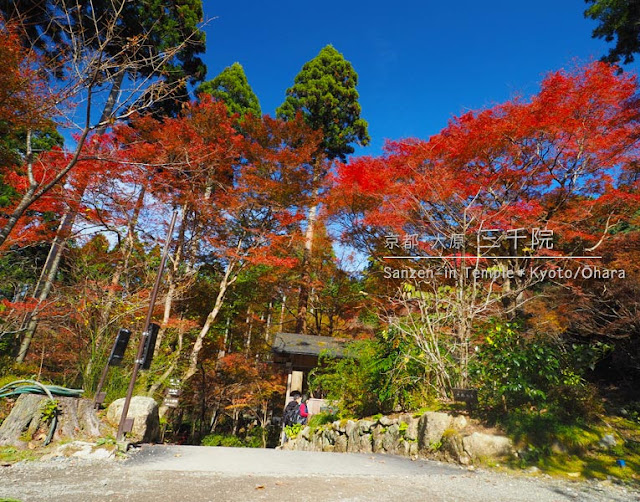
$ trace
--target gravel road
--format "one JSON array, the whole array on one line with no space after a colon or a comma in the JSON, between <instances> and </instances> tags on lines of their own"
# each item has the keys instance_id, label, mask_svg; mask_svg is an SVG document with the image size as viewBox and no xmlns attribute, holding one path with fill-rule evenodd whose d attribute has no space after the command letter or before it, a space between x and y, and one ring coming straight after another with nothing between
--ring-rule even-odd
<instances>
[{"instance_id":1,"label":"gravel road","mask_svg":"<svg viewBox=\"0 0 640 502\"><path fill-rule=\"evenodd\" d=\"M253 500L284 501L396 501L469 502L522 501L526 502L603 501L621 502L640 501L640 494L621 486L595 482L569 482L540 477L499 473L480 470L472 471L448 464L390 456L185 446L158 446L143 446L125 461L90 461L81 459L59 458L43 462L22 462L9 467L0 467L0 499L6 497L24 501L63 501L67 502L112 501L158 502L163 501L240 501Z\"/></svg>"}]
</instances>

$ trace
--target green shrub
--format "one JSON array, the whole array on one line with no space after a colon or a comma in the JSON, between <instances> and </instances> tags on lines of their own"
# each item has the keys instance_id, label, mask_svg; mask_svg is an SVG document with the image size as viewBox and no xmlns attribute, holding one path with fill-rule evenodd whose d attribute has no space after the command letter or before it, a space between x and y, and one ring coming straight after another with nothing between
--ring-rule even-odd
<instances>
[{"instance_id":1,"label":"green shrub","mask_svg":"<svg viewBox=\"0 0 640 502\"><path fill-rule=\"evenodd\" d=\"M239 438L237 436L220 434L212 434L204 437L201 441L201 445L206 446L212 446L235 447L244 447L245 445L243 441Z\"/></svg>"},{"instance_id":2,"label":"green shrub","mask_svg":"<svg viewBox=\"0 0 640 502\"><path fill-rule=\"evenodd\" d=\"M269 433L270 431L258 426L251 428L247 433L244 439L244 443L246 447L253 448L263 448L263 433L267 444L269 441Z\"/></svg>"},{"instance_id":3,"label":"green shrub","mask_svg":"<svg viewBox=\"0 0 640 502\"><path fill-rule=\"evenodd\" d=\"M295 439L302 430L304 426L301 424L291 424L293 425L285 426L284 430L288 438L293 439Z\"/></svg>"},{"instance_id":4,"label":"green shrub","mask_svg":"<svg viewBox=\"0 0 640 502\"><path fill-rule=\"evenodd\" d=\"M598 443L600 439L599 434L586 425L570 424L561 424L555 429L554 434L557 441L568 449L570 453L583 454Z\"/></svg>"},{"instance_id":5,"label":"green shrub","mask_svg":"<svg viewBox=\"0 0 640 502\"><path fill-rule=\"evenodd\" d=\"M202 438L201 445L206 446L239 447L258 448L262 448L266 442L266 447L275 447L279 443L281 427L274 426L270 426L265 429L258 426L249 428L244 437L221 433L211 434Z\"/></svg>"},{"instance_id":6,"label":"green shrub","mask_svg":"<svg viewBox=\"0 0 640 502\"><path fill-rule=\"evenodd\" d=\"M239 438L235 436L227 436L222 439L220 446L227 447L244 447L246 446L243 441Z\"/></svg>"},{"instance_id":7,"label":"green shrub","mask_svg":"<svg viewBox=\"0 0 640 502\"><path fill-rule=\"evenodd\" d=\"M342 359L335 359L327 354L321 354L319 366L309 374L309 385L313 388L321 388L327 392L327 398L336 403L339 409L338 417L353 416L360 416L373 413L380 408L375 396L368 392L372 385L371 362L375 357L375 346L369 341L357 341L346 346L346 357Z\"/></svg>"},{"instance_id":8,"label":"green shrub","mask_svg":"<svg viewBox=\"0 0 640 502\"><path fill-rule=\"evenodd\" d=\"M311 429L315 429L323 425L334 422L338 419L337 415L333 414L325 413L319 413L314 415L309 419L308 424Z\"/></svg>"},{"instance_id":9,"label":"green shrub","mask_svg":"<svg viewBox=\"0 0 640 502\"><path fill-rule=\"evenodd\" d=\"M538 410L547 409L556 417L566 420L576 417L592 416L599 411L597 396L593 388L584 380L583 375L587 367L592 367L607 349L604 345L585 346L565 346L554 340L540 335L526 337L521 335L519 327L514 324L494 322L490 327L470 366L470 372L474 384L478 387L480 403L490 409L500 409L504 412L532 407Z\"/></svg>"},{"instance_id":10,"label":"green shrub","mask_svg":"<svg viewBox=\"0 0 640 502\"><path fill-rule=\"evenodd\" d=\"M432 400L430 393L428 368L425 364L420 350L410 337L402 336L398 330L390 329L382 332L373 340L357 341L347 345L346 357L342 359L334 359L327 355L321 355L321 365L310 373L310 387L321 388L327 392L327 398L338 405L340 417L362 417L374 414L395 411L399 408L405 410L416 409Z\"/></svg>"}]
</instances>

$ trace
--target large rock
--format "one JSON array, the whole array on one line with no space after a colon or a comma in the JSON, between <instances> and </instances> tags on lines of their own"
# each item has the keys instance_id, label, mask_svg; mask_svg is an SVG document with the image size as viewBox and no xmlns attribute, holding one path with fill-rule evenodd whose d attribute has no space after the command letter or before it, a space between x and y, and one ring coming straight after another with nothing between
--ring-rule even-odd
<instances>
[{"instance_id":1,"label":"large rock","mask_svg":"<svg viewBox=\"0 0 640 502\"><path fill-rule=\"evenodd\" d=\"M115 452L103 447L99 447L95 444L82 441L74 441L58 447L52 454L48 454L47 459L58 457L74 457L92 460L115 459Z\"/></svg>"},{"instance_id":2,"label":"large rock","mask_svg":"<svg viewBox=\"0 0 640 502\"><path fill-rule=\"evenodd\" d=\"M426 412L420 419L418 426L418 442L420 450L426 450L430 448L430 446L441 441L445 431L451 427L452 421L452 417L446 413L436 412Z\"/></svg>"},{"instance_id":3,"label":"large rock","mask_svg":"<svg viewBox=\"0 0 640 502\"><path fill-rule=\"evenodd\" d=\"M378 423L383 426L386 427L390 426L398 421L395 420L397 419L392 419L386 416L383 416L379 418Z\"/></svg>"},{"instance_id":4,"label":"large rock","mask_svg":"<svg viewBox=\"0 0 640 502\"><path fill-rule=\"evenodd\" d=\"M324 429L322 435L322 442L321 451L334 451L335 447L334 447L336 439L339 434L331 429Z\"/></svg>"},{"instance_id":5,"label":"large rock","mask_svg":"<svg viewBox=\"0 0 640 502\"><path fill-rule=\"evenodd\" d=\"M472 459L489 458L502 457L512 455L513 451L511 440L506 437L476 432L462 439L464 450Z\"/></svg>"},{"instance_id":6,"label":"large rock","mask_svg":"<svg viewBox=\"0 0 640 502\"><path fill-rule=\"evenodd\" d=\"M358 449L358 453L373 453L373 442L371 434L363 434L360 438Z\"/></svg>"},{"instance_id":7,"label":"large rock","mask_svg":"<svg viewBox=\"0 0 640 502\"><path fill-rule=\"evenodd\" d=\"M312 442L313 447L314 451L322 451L323 437L323 430L321 429L317 429L312 436L311 442Z\"/></svg>"},{"instance_id":8,"label":"large rock","mask_svg":"<svg viewBox=\"0 0 640 502\"><path fill-rule=\"evenodd\" d=\"M380 424L372 428L372 449L374 453L383 452L383 445L384 429Z\"/></svg>"},{"instance_id":9,"label":"large rock","mask_svg":"<svg viewBox=\"0 0 640 502\"><path fill-rule=\"evenodd\" d=\"M160 428L158 406L153 398L141 396L134 396L131 400L127 416L134 419L133 427L129 437L136 442L150 443L158 441L160 434ZM116 400L108 407L107 414L107 421L113 425L118 426L121 417L125 399L121 398Z\"/></svg>"},{"instance_id":10,"label":"large rock","mask_svg":"<svg viewBox=\"0 0 640 502\"><path fill-rule=\"evenodd\" d=\"M345 433L346 422L339 420L332 422L332 426L333 430L343 433Z\"/></svg>"},{"instance_id":11,"label":"large rock","mask_svg":"<svg viewBox=\"0 0 640 502\"><path fill-rule=\"evenodd\" d=\"M442 449L447 459L465 465L469 465L471 462L469 455L465 452L463 444L463 437L458 431L450 430L449 433L444 435L442 441Z\"/></svg>"},{"instance_id":12,"label":"large rock","mask_svg":"<svg viewBox=\"0 0 640 502\"><path fill-rule=\"evenodd\" d=\"M407 423L407 425L412 417L413 416L409 413L404 413L399 415L398 420L399 423Z\"/></svg>"},{"instance_id":13,"label":"large rock","mask_svg":"<svg viewBox=\"0 0 640 502\"><path fill-rule=\"evenodd\" d=\"M349 419L345 427L345 432L348 441L350 445L354 445L357 441L358 433L358 423ZM347 451L353 451L351 448Z\"/></svg>"},{"instance_id":14,"label":"large rock","mask_svg":"<svg viewBox=\"0 0 640 502\"><path fill-rule=\"evenodd\" d=\"M409 442L402 439L400 439L397 448L396 453L403 456L409 456L410 454L410 447L412 443Z\"/></svg>"},{"instance_id":15,"label":"large rock","mask_svg":"<svg viewBox=\"0 0 640 502\"><path fill-rule=\"evenodd\" d=\"M295 450L296 448L295 440L289 439L288 440L284 442L284 443L280 448L281 450L285 450L289 451L291 450Z\"/></svg>"},{"instance_id":16,"label":"large rock","mask_svg":"<svg viewBox=\"0 0 640 502\"><path fill-rule=\"evenodd\" d=\"M387 428L387 429L383 436L382 440L382 444L384 451L391 454L395 454L397 452L398 444L400 437L400 433L398 424L394 424Z\"/></svg>"},{"instance_id":17,"label":"large rock","mask_svg":"<svg viewBox=\"0 0 640 502\"><path fill-rule=\"evenodd\" d=\"M331 443L329 444L334 444L336 439L339 434L331 429L324 429L323 432L323 436Z\"/></svg>"},{"instance_id":18,"label":"large rock","mask_svg":"<svg viewBox=\"0 0 640 502\"><path fill-rule=\"evenodd\" d=\"M452 424L452 428L456 430L461 431L465 429L468 423L466 418L462 415L459 415L455 417L454 416Z\"/></svg>"},{"instance_id":19,"label":"large rock","mask_svg":"<svg viewBox=\"0 0 640 502\"><path fill-rule=\"evenodd\" d=\"M41 411L42 405L49 399L45 396L30 394L25 394L19 396L10 413L0 426L0 445L5 445L22 446L27 444L24 440L30 441L40 426Z\"/></svg>"},{"instance_id":20,"label":"large rock","mask_svg":"<svg viewBox=\"0 0 640 502\"><path fill-rule=\"evenodd\" d=\"M404 439L412 441L417 440L418 436L418 431L419 419L414 417L409 414L405 414L400 417L400 423L408 424L404 434Z\"/></svg>"},{"instance_id":21,"label":"large rock","mask_svg":"<svg viewBox=\"0 0 640 502\"><path fill-rule=\"evenodd\" d=\"M309 442L307 438L300 436L296 439L297 446L296 448L297 450L306 451L313 451L313 446L311 442Z\"/></svg>"},{"instance_id":22,"label":"large rock","mask_svg":"<svg viewBox=\"0 0 640 502\"><path fill-rule=\"evenodd\" d=\"M360 435L368 434L371 430L372 426L376 423L370 421L364 420L362 420L358 422L358 430Z\"/></svg>"},{"instance_id":23,"label":"large rock","mask_svg":"<svg viewBox=\"0 0 640 502\"><path fill-rule=\"evenodd\" d=\"M601 448L609 449L617 445L617 442L615 438L612 434L607 434L601 438L598 444Z\"/></svg>"},{"instance_id":24,"label":"large rock","mask_svg":"<svg viewBox=\"0 0 640 502\"><path fill-rule=\"evenodd\" d=\"M347 452L347 439L346 435L342 434L341 434L336 437L334 447L334 451L337 452L342 453Z\"/></svg>"}]
</instances>

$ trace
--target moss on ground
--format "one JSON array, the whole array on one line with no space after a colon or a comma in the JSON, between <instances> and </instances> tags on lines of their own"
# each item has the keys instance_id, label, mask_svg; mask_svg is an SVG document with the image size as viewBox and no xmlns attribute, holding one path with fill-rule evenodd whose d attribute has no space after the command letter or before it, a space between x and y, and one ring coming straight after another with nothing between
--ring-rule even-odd
<instances>
[{"instance_id":1,"label":"moss on ground","mask_svg":"<svg viewBox=\"0 0 640 502\"><path fill-rule=\"evenodd\" d=\"M545 443L527 444L525 433L513 438L518 440L522 456L510 463L511 467L527 468L533 466L550 475L571 479L590 478L620 480L640 487L640 426L637 422L614 416L605 416L596 424L557 425L550 433ZM608 448L600 445L600 440L606 435L612 435L616 441L616 445ZM623 461L625 466L621 466L619 461Z\"/></svg>"}]
</instances>

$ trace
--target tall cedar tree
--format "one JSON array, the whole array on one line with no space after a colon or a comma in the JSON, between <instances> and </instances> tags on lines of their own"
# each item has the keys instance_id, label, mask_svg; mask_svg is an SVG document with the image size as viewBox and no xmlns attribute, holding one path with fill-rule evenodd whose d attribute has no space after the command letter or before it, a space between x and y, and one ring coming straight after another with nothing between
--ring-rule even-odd
<instances>
[{"instance_id":1,"label":"tall cedar tree","mask_svg":"<svg viewBox=\"0 0 640 502\"><path fill-rule=\"evenodd\" d=\"M300 72L295 78L293 86L287 90L285 102L277 110L277 116L289 120L301 112L310 128L323 132L322 146L313 157L313 177L317 184L324 178L325 167L321 165L324 157L329 161L336 159L344 161L347 155L355 152L352 144L367 145L370 139L367 130L368 124L362 117L357 88L358 76L350 62L331 45L326 45L316 57L305 64ZM297 332L306 332L306 318L311 278L309 267L311 257L315 222L317 215L317 202L312 202L308 215L296 327Z\"/></svg>"},{"instance_id":2,"label":"tall cedar tree","mask_svg":"<svg viewBox=\"0 0 640 502\"><path fill-rule=\"evenodd\" d=\"M323 135L321 151L329 160L337 159L344 161L347 155L355 152L352 144L367 145L370 140L367 129L369 124L360 117L361 107L358 101L359 95L357 90L358 76L350 62L331 45L326 45L316 57L305 64L294 80L294 85L286 91L287 96L284 102L276 111L278 117L289 120L295 117L297 112L301 110L307 123L312 129L321 131Z\"/></svg>"},{"instance_id":3,"label":"tall cedar tree","mask_svg":"<svg viewBox=\"0 0 640 502\"><path fill-rule=\"evenodd\" d=\"M247 113L251 113L255 117L260 117L262 114L258 98L249 84L243 68L238 62L234 62L231 66L227 67L217 76L213 79L202 83L197 90L198 95L206 94L211 96L215 99L224 102L230 114L237 114L241 120Z\"/></svg>"}]
</instances>

